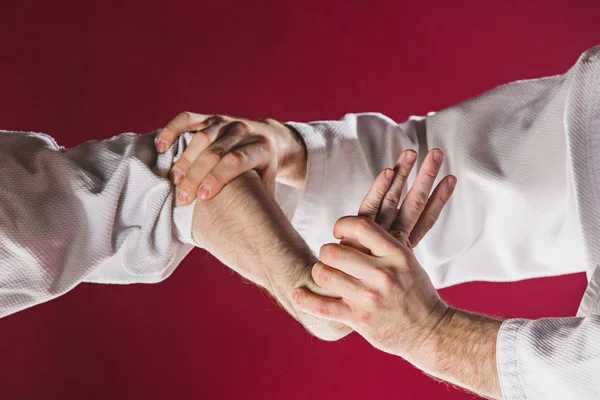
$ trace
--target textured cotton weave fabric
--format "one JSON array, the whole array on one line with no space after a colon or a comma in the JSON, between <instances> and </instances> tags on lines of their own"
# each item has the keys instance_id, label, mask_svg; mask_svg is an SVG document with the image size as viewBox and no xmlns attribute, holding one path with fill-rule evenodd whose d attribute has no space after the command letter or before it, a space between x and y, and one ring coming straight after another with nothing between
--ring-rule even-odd
<instances>
[{"instance_id":1,"label":"textured cotton weave fabric","mask_svg":"<svg viewBox=\"0 0 600 400\"><path fill-rule=\"evenodd\" d=\"M498 366L505 399L597 398L600 392L600 319L599 293L600 225L598 193L600 186L600 83L600 47L585 53L568 73L560 76L512 83L446 110L399 124L378 113L350 114L341 120L291 124L302 134L308 149L308 170L304 192L278 183L275 197L290 220L317 256L321 244L336 242L332 230L338 217L354 214L379 171L392 165L401 152L409 147L418 151L420 163L430 148L439 147L447 153L441 175L455 174L459 184L440 221L414 251L437 288L474 280L505 281L586 271L591 280L577 318L505 321L498 336ZM152 283L164 280L195 245L191 235L194 203L186 207L174 205L173 189L165 175L189 142L191 134L184 134L166 154L157 156L153 148L157 132L146 135L124 134L107 140L88 142L69 150L59 146L46 134L4 132L0 134L0 273L0 317L60 296L81 282L116 283ZM416 171L412 172L408 184L415 180Z\"/></svg>"},{"instance_id":2,"label":"textured cotton weave fabric","mask_svg":"<svg viewBox=\"0 0 600 400\"><path fill-rule=\"evenodd\" d=\"M305 137L309 149L307 186L294 217L295 226L315 252L322 243L335 242L331 228L339 216L355 213L370 184L381 169L390 166L403 149L412 148L418 151L421 161L430 149L438 147L447 152L440 176L451 174L458 176L458 185L439 222L414 251L437 288L474 280L507 281L585 271L591 279L576 318L514 319L505 321L498 336L497 360L503 394L505 399L599 399L600 393L600 271L597 267L600 254L600 46L585 53L565 75L511 83L449 109L398 125L380 114L347 115L342 121L292 125ZM415 170L408 182L414 182Z\"/></svg>"},{"instance_id":3,"label":"textured cotton weave fabric","mask_svg":"<svg viewBox=\"0 0 600 400\"><path fill-rule=\"evenodd\" d=\"M158 282L166 278L193 247L191 228L193 205L173 207L173 189L165 177L173 161L184 149L191 136L187 134L179 139L179 146L158 157L154 149L154 135L123 134L107 140L87 142L69 150L59 147L52 138L43 134L0 132L0 281L0 316L7 315L61 295L81 282L115 283Z\"/></svg>"}]
</instances>

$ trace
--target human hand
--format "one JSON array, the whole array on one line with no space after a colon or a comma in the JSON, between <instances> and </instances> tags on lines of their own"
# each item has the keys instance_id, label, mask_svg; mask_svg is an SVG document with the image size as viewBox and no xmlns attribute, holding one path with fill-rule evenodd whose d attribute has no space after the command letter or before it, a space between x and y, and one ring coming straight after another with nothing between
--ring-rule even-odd
<instances>
[{"instance_id":1,"label":"human hand","mask_svg":"<svg viewBox=\"0 0 600 400\"><path fill-rule=\"evenodd\" d=\"M358 215L371 219L411 248L416 247L434 225L451 195L456 184L456 177L449 175L440 181L433 193L429 196L430 191L439 172L443 158L443 152L438 149L432 149L426 158L413 185L404 200L402 206L398 209L404 186L417 158L416 152L412 150L407 150L402 153L397 160L394 170L385 168L378 176L359 207ZM367 249L355 240L348 238L343 238L341 244L351 246L368 253Z\"/></svg>"},{"instance_id":2,"label":"human hand","mask_svg":"<svg viewBox=\"0 0 600 400\"><path fill-rule=\"evenodd\" d=\"M206 200L214 198L227 183L245 172L253 169L257 171L270 192L274 194L276 177L291 180L299 174L298 169L305 168L306 151L300 136L288 127L272 119L255 121L225 116L212 116L187 112L183 112L178 115L161 130L156 144L158 153L166 151L174 142L176 138L185 132L195 132L195 136L171 170L169 176L173 183L179 186L177 197L178 204L188 205L197 197Z\"/></svg>"},{"instance_id":3,"label":"human hand","mask_svg":"<svg viewBox=\"0 0 600 400\"><path fill-rule=\"evenodd\" d=\"M434 156L442 155L441 151L436 149L427 156L414 184L396 215L394 201L384 200L390 191L392 200L400 193L405 180L412 167L406 158L406 151L401 157L396 177L399 181L385 180L385 170L377 179L362 205L368 204L366 215L345 217L337 221L333 232L336 238L355 241L365 248L370 255L344 244L326 244L320 250L320 260L313 267L312 275L318 285L339 294L341 298L335 299L322 297L299 287L293 294L294 301L299 308L315 316L343 323L354 329L376 347L384 351L401 356L414 363L425 357L426 341L445 316L449 308L440 298L425 271L416 260L412 249L433 225L452 193L455 178L450 176L443 179L429 199L429 194L441 165L441 156L437 162ZM394 233L394 237L379 223L390 226ZM375 209L380 217L372 220Z\"/></svg>"}]
</instances>

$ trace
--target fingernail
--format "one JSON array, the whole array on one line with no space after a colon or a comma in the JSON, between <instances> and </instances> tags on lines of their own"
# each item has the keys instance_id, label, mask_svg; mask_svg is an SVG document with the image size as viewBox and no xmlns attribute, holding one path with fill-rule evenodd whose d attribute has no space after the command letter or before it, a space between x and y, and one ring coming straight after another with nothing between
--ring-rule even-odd
<instances>
[{"instance_id":1,"label":"fingernail","mask_svg":"<svg viewBox=\"0 0 600 400\"><path fill-rule=\"evenodd\" d=\"M210 187L207 185L203 184L202 186L201 184L199 191L198 190L198 195L201 199L205 199L209 196L210 192Z\"/></svg>"},{"instance_id":2,"label":"fingernail","mask_svg":"<svg viewBox=\"0 0 600 400\"><path fill-rule=\"evenodd\" d=\"M170 174L171 175L171 179L173 182L173 183L177 185L178 184L182 181L184 176L182 171L180 169L176 168L172 170Z\"/></svg>"},{"instance_id":3,"label":"fingernail","mask_svg":"<svg viewBox=\"0 0 600 400\"><path fill-rule=\"evenodd\" d=\"M406 153L406 161L409 163L411 163L415 161L416 159L416 154L413 152L411 151Z\"/></svg>"},{"instance_id":4,"label":"fingernail","mask_svg":"<svg viewBox=\"0 0 600 400\"><path fill-rule=\"evenodd\" d=\"M393 178L394 174L392 170L388 169L386 169L384 173L386 178L389 180L391 180Z\"/></svg>"},{"instance_id":5,"label":"fingernail","mask_svg":"<svg viewBox=\"0 0 600 400\"><path fill-rule=\"evenodd\" d=\"M161 139L159 139L157 143L157 151L160 153L162 153L167 150L166 149L167 145L165 141Z\"/></svg>"},{"instance_id":6,"label":"fingernail","mask_svg":"<svg viewBox=\"0 0 600 400\"><path fill-rule=\"evenodd\" d=\"M452 177L449 177L447 182L450 189L454 189L457 181L455 177L451 176Z\"/></svg>"},{"instance_id":7,"label":"fingernail","mask_svg":"<svg viewBox=\"0 0 600 400\"><path fill-rule=\"evenodd\" d=\"M186 192L184 190L180 189L179 189L177 193L177 199L180 204L187 204L188 200L188 196Z\"/></svg>"},{"instance_id":8,"label":"fingernail","mask_svg":"<svg viewBox=\"0 0 600 400\"><path fill-rule=\"evenodd\" d=\"M440 163L443 161L443 153L440 151L435 151L434 150L433 155L434 160Z\"/></svg>"}]
</instances>

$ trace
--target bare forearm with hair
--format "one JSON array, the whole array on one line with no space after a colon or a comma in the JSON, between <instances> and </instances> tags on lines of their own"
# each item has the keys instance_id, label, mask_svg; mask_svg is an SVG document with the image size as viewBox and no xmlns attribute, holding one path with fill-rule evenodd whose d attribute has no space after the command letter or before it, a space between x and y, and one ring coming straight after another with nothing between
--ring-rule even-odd
<instances>
[{"instance_id":1,"label":"bare forearm with hair","mask_svg":"<svg viewBox=\"0 0 600 400\"><path fill-rule=\"evenodd\" d=\"M249 171L226 185L216 197L207 201L197 201L194 213L193 234L195 241L223 263L247 279L263 287L273 295L283 307L312 333L324 340L337 340L352 331L342 324L321 319L297 310L292 303L291 294L294 288L303 286L316 293L327 294L315 284L311 276L311 268L317 260L307 245L291 224L255 171Z\"/></svg>"},{"instance_id":2,"label":"bare forearm with hair","mask_svg":"<svg viewBox=\"0 0 600 400\"><path fill-rule=\"evenodd\" d=\"M502 322L487 316L473 313L459 309L449 308L442 321L426 341L419 356L413 361L415 365L431 376L461 387L484 397L494 399L501 399L502 397L496 361L496 345L498 333Z\"/></svg>"}]
</instances>

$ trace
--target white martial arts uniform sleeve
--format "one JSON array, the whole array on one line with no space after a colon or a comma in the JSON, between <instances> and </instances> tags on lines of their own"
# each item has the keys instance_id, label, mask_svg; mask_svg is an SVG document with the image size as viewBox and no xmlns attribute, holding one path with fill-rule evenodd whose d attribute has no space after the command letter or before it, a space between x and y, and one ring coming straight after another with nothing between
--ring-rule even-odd
<instances>
[{"instance_id":1,"label":"white martial arts uniform sleeve","mask_svg":"<svg viewBox=\"0 0 600 400\"><path fill-rule=\"evenodd\" d=\"M497 361L503 398L509 400L538 400L561 399L594 400L600 398L600 381L598 377L600 368L600 316L591 316L583 318L548 318L537 320L514 319L503 321L497 343Z\"/></svg>"},{"instance_id":2,"label":"white martial arts uniform sleeve","mask_svg":"<svg viewBox=\"0 0 600 400\"><path fill-rule=\"evenodd\" d=\"M71 149L61 148L50 136L34 133L0 132L0 261L0 317L10 314L57 297L84 281L106 283L157 282L166 278L193 247L191 232L193 204L186 207L173 205L173 189L166 176L174 159L179 156L190 139L190 134L183 135L166 154L158 156L154 149L156 133L145 135L123 134L107 140L87 142Z\"/></svg>"},{"instance_id":3,"label":"white martial arts uniform sleeve","mask_svg":"<svg viewBox=\"0 0 600 400\"><path fill-rule=\"evenodd\" d=\"M458 187L438 223L414 252L437 287L474 280L505 281L586 271L591 280L579 312L585 318L542 319L537 321L509 320L503 324L498 337L497 355L500 380L505 398L513 400L560 399L595 399L600 398L600 299L600 205L600 46L585 53L567 74L548 78L511 83L443 111L399 125L378 114L348 115L342 121L292 125L301 133L308 146L308 169L304 194L298 192L294 203L288 189L281 204L315 253L322 244L335 241L330 228L340 216L355 213L372 180L382 168L391 166L394 159L406 148L417 149L421 161L429 149L439 147L447 153L441 175L452 173L458 177ZM408 183L414 182L414 171Z\"/></svg>"},{"instance_id":4,"label":"white martial arts uniform sleeve","mask_svg":"<svg viewBox=\"0 0 600 400\"><path fill-rule=\"evenodd\" d=\"M583 54L565 78L566 95L564 124L569 152L568 171L572 179L577 205L577 212L584 236L588 274L591 278L579 311L577 318L553 318L534 320L515 319L505 321L502 325L497 340L497 365L504 398L510 400L573 399L584 400L600 398L600 303L600 271L597 266L600 262L600 144L600 46Z\"/></svg>"},{"instance_id":5,"label":"white martial arts uniform sleeve","mask_svg":"<svg viewBox=\"0 0 600 400\"><path fill-rule=\"evenodd\" d=\"M275 195L276 200L291 220L294 227L304 239L316 255L323 244L337 241L333 235L333 228L336 220L345 215L355 215L362 200L376 177L383 168L391 166L403 149L413 147L416 142L415 130L407 127L415 122L410 122L402 127L383 115L374 113L349 114L339 121L324 121L308 123L287 122L301 134L307 147L307 170L304 190L291 189L282 184L277 183ZM405 134L397 134L401 129L405 129Z\"/></svg>"},{"instance_id":6,"label":"white martial arts uniform sleeve","mask_svg":"<svg viewBox=\"0 0 600 400\"><path fill-rule=\"evenodd\" d=\"M315 254L323 244L336 241L332 232L335 221L345 215L355 215L362 200L378 173L385 167L392 167L402 151L410 147L418 152L420 164L429 150L437 147L445 151L446 157L438 181L447 174L457 175L458 184L453 196L436 225L414 251L435 285L439 288L470 281L510 281L585 271L585 256L567 170L567 148L565 134L565 103L568 90L563 75L549 78L512 83L440 112L398 124L381 114L350 114L340 121L306 123L290 123L304 138L308 151L305 192L297 191L296 199L280 184L279 203ZM416 178L416 167L409 177L404 194Z\"/></svg>"}]
</instances>

